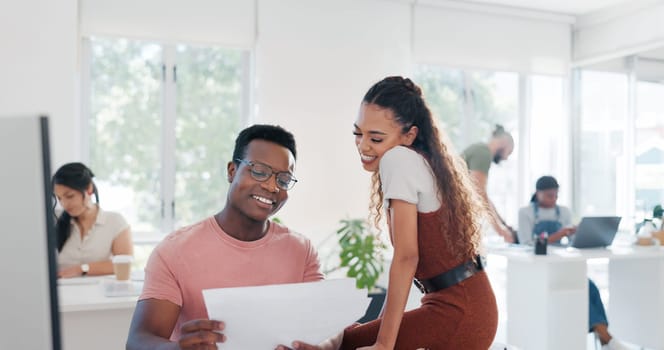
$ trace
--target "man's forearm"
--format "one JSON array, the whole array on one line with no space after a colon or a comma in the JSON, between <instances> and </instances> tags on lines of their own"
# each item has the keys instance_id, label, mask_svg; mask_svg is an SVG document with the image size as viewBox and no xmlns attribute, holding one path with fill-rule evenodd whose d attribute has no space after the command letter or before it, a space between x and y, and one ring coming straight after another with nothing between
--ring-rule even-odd
<instances>
[{"instance_id":1,"label":"man's forearm","mask_svg":"<svg viewBox=\"0 0 664 350\"><path fill-rule=\"evenodd\" d=\"M130 334L126 346L126 350L180 350L178 344L169 340L152 334L146 333L139 333L137 334Z\"/></svg>"},{"instance_id":2,"label":"man's forearm","mask_svg":"<svg viewBox=\"0 0 664 350\"><path fill-rule=\"evenodd\" d=\"M504 222L497 212L493 204L488 197L487 192L483 189L479 189L480 194L484 202L484 204L488 214L490 223L494 229L499 233L504 230L503 226Z\"/></svg>"}]
</instances>

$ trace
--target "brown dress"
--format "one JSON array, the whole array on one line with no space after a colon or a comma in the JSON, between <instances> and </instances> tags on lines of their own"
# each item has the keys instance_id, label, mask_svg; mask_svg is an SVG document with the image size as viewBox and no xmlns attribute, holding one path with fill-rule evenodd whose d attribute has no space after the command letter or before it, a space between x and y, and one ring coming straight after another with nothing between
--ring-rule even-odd
<instances>
[{"instance_id":1,"label":"brown dress","mask_svg":"<svg viewBox=\"0 0 664 350\"><path fill-rule=\"evenodd\" d=\"M398 350L413 350L422 348L433 350L488 350L495 336L498 320L498 313L495 297L485 271L480 271L469 278L455 285L436 292L425 294L422 299L422 305L418 308L404 313L395 347ZM428 213L418 213L418 238L419 260L415 275L419 279L427 279L449 270L465 262L456 258L446 246L442 234L451 234L442 228L437 218L444 206L439 211ZM380 319L345 330L341 349L346 350L371 345L375 342L380 325Z\"/></svg>"}]
</instances>

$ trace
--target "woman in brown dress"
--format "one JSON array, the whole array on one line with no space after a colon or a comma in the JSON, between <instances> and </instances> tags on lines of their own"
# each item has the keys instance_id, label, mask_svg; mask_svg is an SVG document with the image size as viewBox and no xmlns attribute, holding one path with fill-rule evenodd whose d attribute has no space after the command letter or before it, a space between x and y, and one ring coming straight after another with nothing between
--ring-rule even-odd
<instances>
[{"instance_id":1,"label":"woman in brown dress","mask_svg":"<svg viewBox=\"0 0 664 350\"><path fill-rule=\"evenodd\" d=\"M381 220L384 208L394 252L390 268L386 302L382 314L377 320L346 329L341 336L314 347L296 341L293 345L295 349L420 349L485 350L489 348L495 336L498 318L496 301L479 252L481 235L478 218L481 208L462 160L445 143L423 98L421 90L410 79L399 77L388 77L372 86L364 97L354 127L355 141L363 168L372 173L373 185L371 206L376 225ZM412 282L424 293L421 306L408 312L404 311Z\"/></svg>"}]
</instances>

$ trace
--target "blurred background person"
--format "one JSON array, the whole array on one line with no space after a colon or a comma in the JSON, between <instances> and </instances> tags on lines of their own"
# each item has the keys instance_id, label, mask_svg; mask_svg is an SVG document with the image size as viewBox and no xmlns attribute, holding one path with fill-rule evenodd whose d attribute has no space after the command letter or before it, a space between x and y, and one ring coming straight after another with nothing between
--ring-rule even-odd
<instances>
[{"instance_id":1,"label":"blurred background person","mask_svg":"<svg viewBox=\"0 0 664 350\"><path fill-rule=\"evenodd\" d=\"M63 209L55 209L57 220L56 225L58 276L64 278L91 275L100 275L113 274L113 265L111 259L112 255L133 255L133 248L130 228L127 222L120 214L102 210L99 204L99 197L97 188L93 181L94 174L88 167L81 163L68 163L59 168L53 176L52 181L54 194ZM92 199L93 194L96 199L93 203Z\"/></svg>"},{"instance_id":2,"label":"blurred background person","mask_svg":"<svg viewBox=\"0 0 664 350\"><path fill-rule=\"evenodd\" d=\"M557 204L559 186L556 179L551 176L541 176L536 183L536 191L532 196L530 204L520 209L519 214L519 242L530 245L533 241L533 235L548 232L548 243L560 243L561 239L576 233L576 226L572 225L571 212L569 208ZM592 280L588 279L589 304L588 331L593 332L600 341L603 350L619 350L628 348L613 337L608 330L608 320L598 287Z\"/></svg>"},{"instance_id":3,"label":"blurred background person","mask_svg":"<svg viewBox=\"0 0 664 350\"><path fill-rule=\"evenodd\" d=\"M496 125L496 129L492 133L489 143L479 142L471 145L462 151L462 157L466 163L473 181L478 192L483 199L487 210L488 218L489 222L498 235L503 237L504 241L510 243L516 242L517 238L516 233L505 221L499 214L487 194L487 185L489 172L492 162L498 164L502 161L507 160L512 153L514 148L514 141L512 135L508 132L500 125Z\"/></svg>"}]
</instances>

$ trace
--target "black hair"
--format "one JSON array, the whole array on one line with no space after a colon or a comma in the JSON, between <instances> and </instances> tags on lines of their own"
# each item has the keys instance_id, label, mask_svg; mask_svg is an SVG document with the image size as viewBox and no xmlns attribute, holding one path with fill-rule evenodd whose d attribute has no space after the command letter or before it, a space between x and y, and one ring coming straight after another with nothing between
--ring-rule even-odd
<instances>
[{"instance_id":1,"label":"black hair","mask_svg":"<svg viewBox=\"0 0 664 350\"><path fill-rule=\"evenodd\" d=\"M410 79L398 76L390 76L374 84L363 97L363 104L373 104L392 111L395 120L401 127L401 133L407 133L413 126L417 127L418 132L410 147L422 155L428 162L433 172L441 205L446 207L440 218L440 223L444 230L451 233L443 235L448 247L457 257L465 259L476 255L479 247L480 233L476 218L479 203L474 195L468 173L457 153L450 149L435 121L424 99L421 89ZM372 176L373 187L370 206L373 210L374 224L378 226L381 216L383 197L379 173L375 172Z\"/></svg>"},{"instance_id":2,"label":"black hair","mask_svg":"<svg viewBox=\"0 0 664 350\"><path fill-rule=\"evenodd\" d=\"M559 185L557 181L553 176L550 176L546 175L548 176L543 176L538 179L536 183L536 191L540 191L552 189L558 189ZM531 202L536 203L537 201L536 193L534 193L531 198Z\"/></svg>"},{"instance_id":3,"label":"black hair","mask_svg":"<svg viewBox=\"0 0 664 350\"><path fill-rule=\"evenodd\" d=\"M84 196L90 185L92 185L96 202L99 203L99 197L97 188L92 179L94 175L90 169L82 163L75 162L73 163L68 163L60 167L52 177L52 186L61 185L68 187L79 192ZM61 215L57 217L56 226L56 238L58 251L61 251L65 243L71 234L71 216L64 210ZM54 198L54 209L58 199Z\"/></svg>"},{"instance_id":4,"label":"black hair","mask_svg":"<svg viewBox=\"0 0 664 350\"><path fill-rule=\"evenodd\" d=\"M501 124L496 124L495 127L494 131L492 132L492 136L497 137L498 137L506 133L507 133L504 128Z\"/></svg>"},{"instance_id":5,"label":"black hair","mask_svg":"<svg viewBox=\"0 0 664 350\"><path fill-rule=\"evenodd\" d=\"M494 131L492 133L492 138L498 138L502 137L507 138L510 140L511 144L515 144L512 136L510 132L506 131L504 127L500 124L496 124L495 127Z\"/></svg>"},{"instance_id":6,"label":"black hair","mask_svg":"<svg viewBox=\"0 0 664 350\"><path fill-rule=\"evenodd\" d=\"M233 160L235 163L237 159L243 159L246 153L246 149L248 145L252 140L259 139L269 141L280 145L289 149L295 159L297 159L296 144L293 135L282 127L273 125L256 124L246 128L240 132L235 141L235 147L233 153Z\"/></svg>"}]
</instances>

